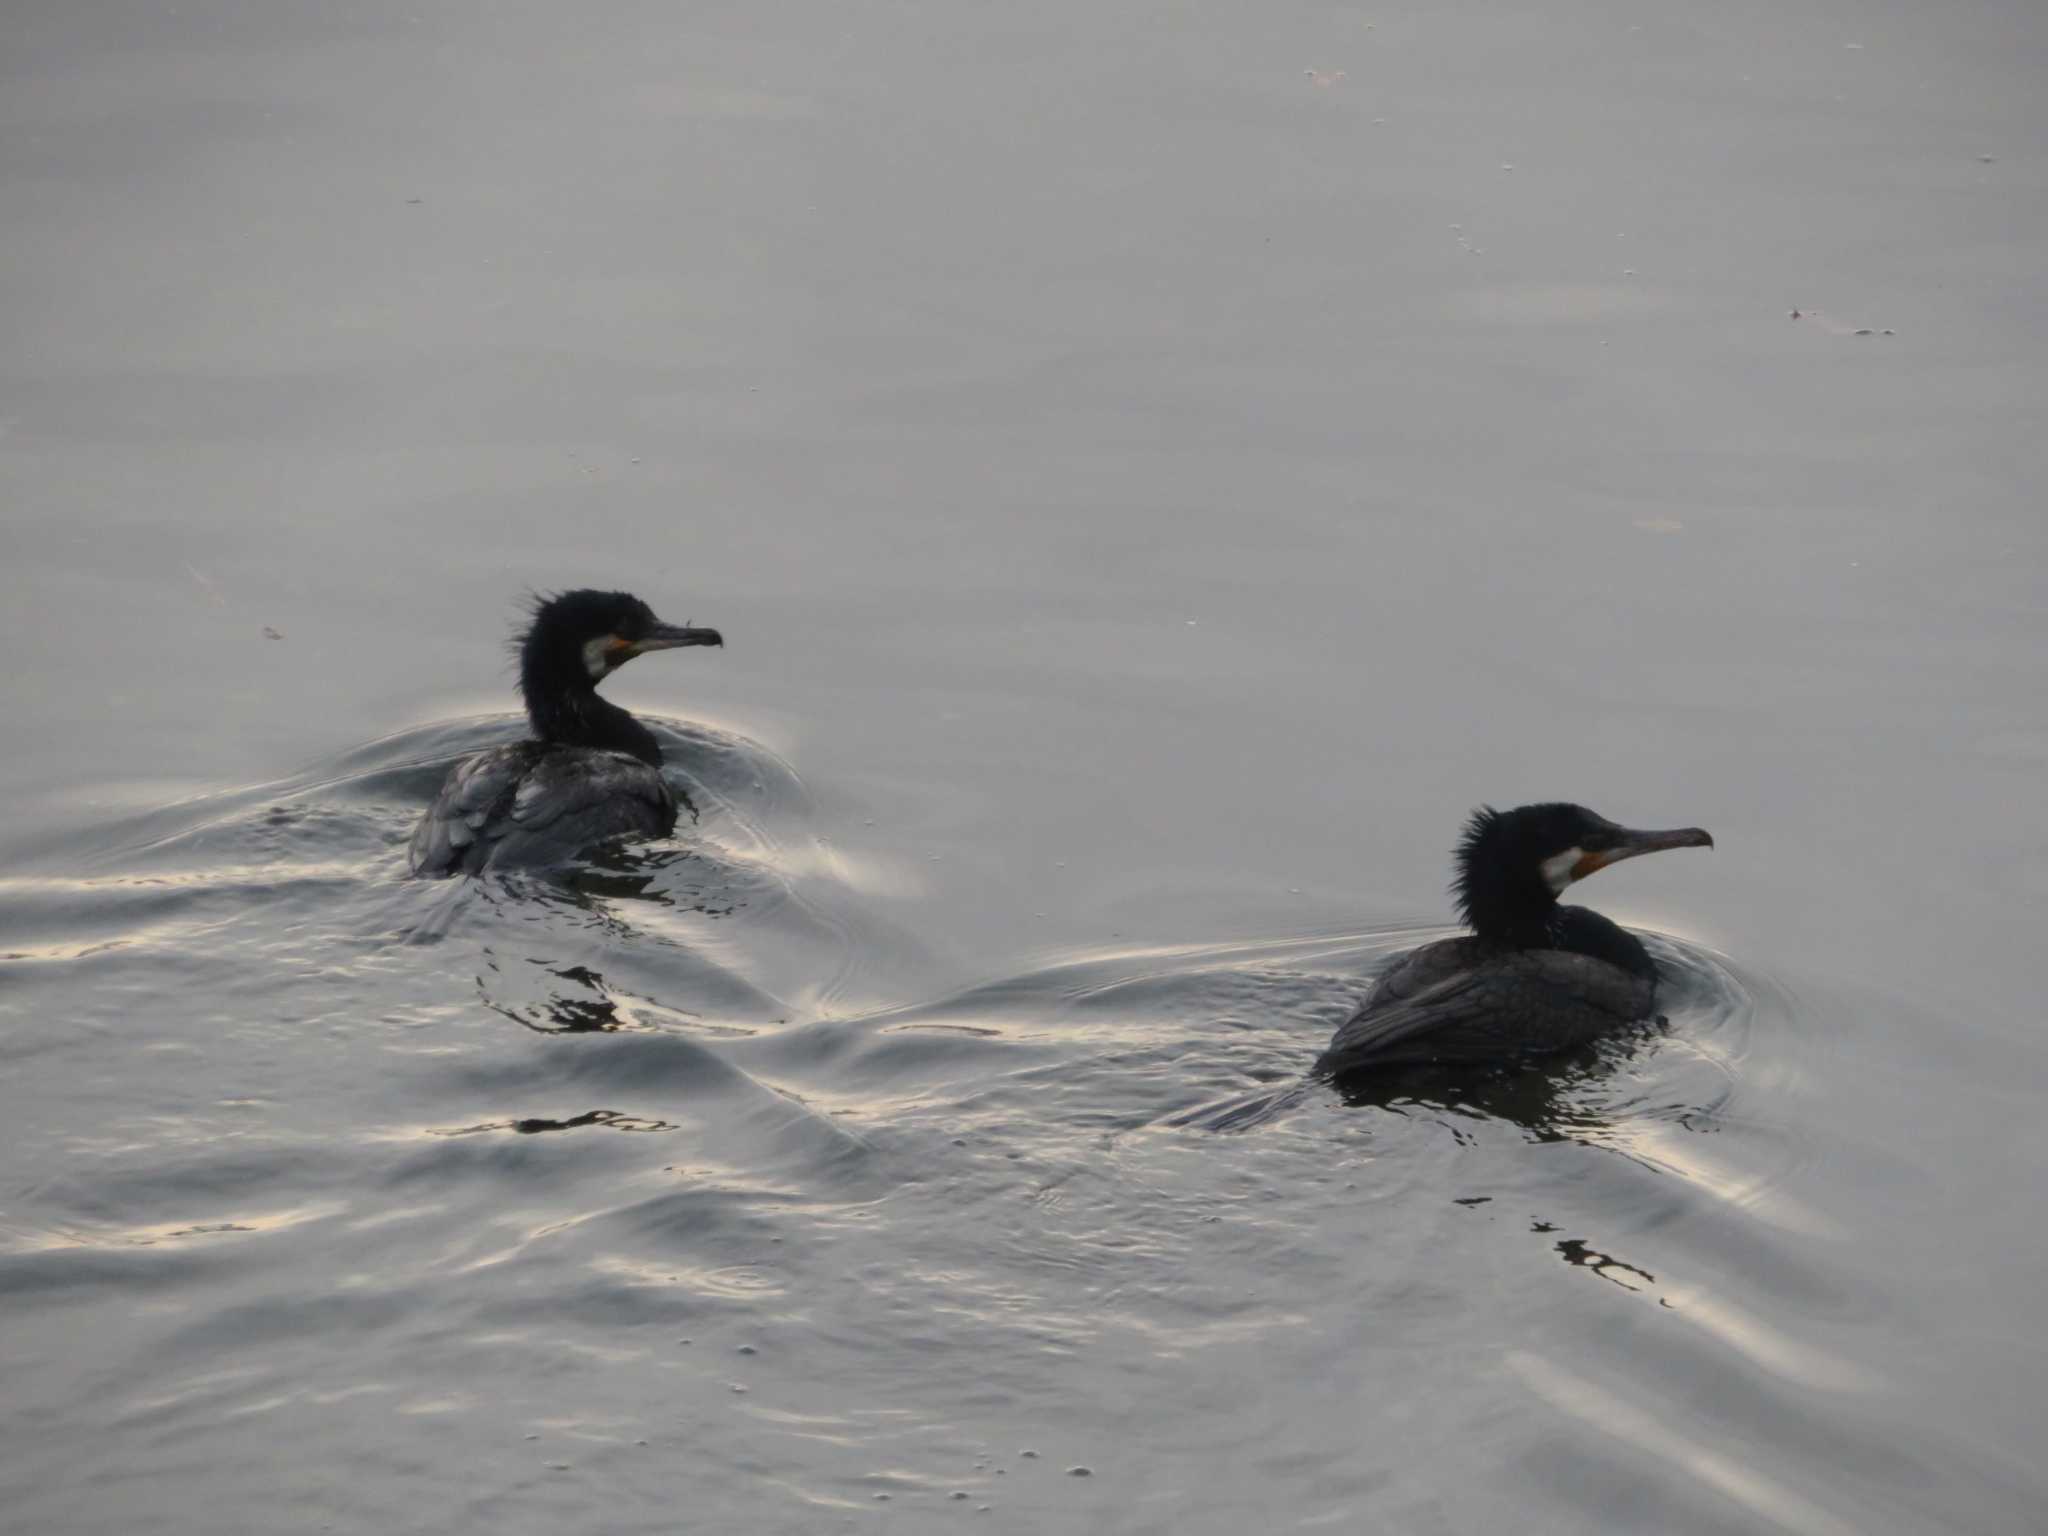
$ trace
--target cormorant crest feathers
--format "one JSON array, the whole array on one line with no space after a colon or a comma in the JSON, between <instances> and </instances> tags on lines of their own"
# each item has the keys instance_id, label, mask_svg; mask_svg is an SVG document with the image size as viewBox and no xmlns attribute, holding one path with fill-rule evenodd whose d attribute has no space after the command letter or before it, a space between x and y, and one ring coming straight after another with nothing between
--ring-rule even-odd
<instances>
[{"instance_id":1,"label":"cormorant crest feathers","mask_svg":"<svg viewBox=\"0 0 2048 1536\"><path fill-rule=\"evenodd\" d=\"M1462 833L1454 854L1455 874L1450 891L1459 914L1468 927L1478 928L1475 908L1486 907L1485 876L1480 872L1479 856L1489 841L1491 832L1501 820L1501 814L1490 806L1482 805L1473 812Z\"/></svg>"}]
</instances>

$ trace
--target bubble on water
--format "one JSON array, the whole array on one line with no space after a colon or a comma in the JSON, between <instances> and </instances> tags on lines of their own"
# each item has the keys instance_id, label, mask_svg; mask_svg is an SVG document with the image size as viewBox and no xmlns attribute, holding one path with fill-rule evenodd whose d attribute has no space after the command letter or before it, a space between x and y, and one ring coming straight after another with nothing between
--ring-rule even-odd
<instances>
[{"instance_id":1,"label":"bubble on water","mask_svg":"<svg viewBox=\"0 0 2048 1536\"><path fill-rule=\"evenodd\" d=\"M1077 1465L1068 1468L1066 1475L1073 1477L1092 1477L1092 1469L1084 1465Z\"/></svg>"},{"instance_id":2,"label":"bubble on water","mask_svg":"<svg viewBox=\"0 0 2048 1536\"><path fill-rule=\"evenodd\" d=\"M756 1355L758 1351L755 1346L748 1344L743 1344L736 1347L736 1353L743 1355L750 1356Z\"/></svg>"},{"instance_id":3,"label":"bubble on water","mask_svg":"<svg viewBox=\"0 0 2048 1536\"><path fill-rule=\"evenodd\" d=\"M1036 1459L1040 1454L1034 1449L1026 1448L1020 1450L1019 1454L1021 1458L1030 1459Z\"/></svg>"}]
</instances>

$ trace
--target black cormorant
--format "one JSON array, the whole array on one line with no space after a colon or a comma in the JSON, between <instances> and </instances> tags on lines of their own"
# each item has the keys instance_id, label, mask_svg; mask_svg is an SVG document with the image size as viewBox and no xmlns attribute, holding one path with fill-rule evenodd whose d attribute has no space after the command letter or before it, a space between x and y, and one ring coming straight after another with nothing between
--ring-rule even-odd
<instances>
[{"instance_id":1,"label":"black cormorant","mask_svg":"<svg viewBox=\"0 0 2048 1536\"><path fill-rule=\"evenodd\" d=\"M1472 934L1431 943L1411 952L1382 977L1360 1010L1338 1030L1315 1067L1320 1075L1338 1077L1364 1069L1427 1064L1484 1064L1571 1049L1616 1025L1650 1018L1657 984L1656 967L1639 939L1592 910L1558 904L1567 885L1615 862L1658 850L1714 845L1705 830L1638 831L1621 827L1577 805L1550 802L1500 812L1484 807L1472 816L1457 851L1454 895Z\"/></svg>"},{"instance_id":2,"label":"black cormorant","mask_svg":"<svg viewBox=\"0 0 2048 1536\"><path fill-rule=\"evenodd\" d=\"M717 629L664 625L644 602L626 593L582 589L538 600L528 627L515 640L522 694L534 737L479 753L456 764L410 840L410 867L416 875L472 874L484 868L555 863L611 836L664 836L675 826L676 798L660 774L661 750L652 732L625 710L598 696L596 685L628 660L647 651L724 643Z\"/></svg>"}]
</instances>

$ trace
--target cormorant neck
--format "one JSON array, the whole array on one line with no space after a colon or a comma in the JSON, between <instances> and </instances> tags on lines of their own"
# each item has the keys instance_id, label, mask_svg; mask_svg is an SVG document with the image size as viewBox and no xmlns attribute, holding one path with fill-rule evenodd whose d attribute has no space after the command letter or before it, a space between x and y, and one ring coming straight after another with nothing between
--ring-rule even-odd
<instances>
[{"instance_id":1,"label":"cormorant neck","mask_svg":"<svg viewBox=\"0 0 2048 1536\"><path fill-rule=\"evenodd\" d=\"M1526 949L1555 947L1555 919L1560 909L1554 896L1544 889L1539 902L1531 892L1526 899L1505 901L1493 906L1474 906L1468 912L1468 919L1475 935L1488 944L1503 948Z\"/></svg>"},{"instance_id":2,"label":"cormorant neck","mask_svg":"<svg viewBox=\"0 0 2048 1536\"><path fill-rule=\"evenodd\" d=\"M1489 857L1490 848L1468 848L1461 859L1459 877L1454 888L1461 911L1476 936L1489 944L1510 948L1549 948L1552 921L1558 909L1557 897L1536 867Z\"/></svg>"},{"instance_id":3,"label":"cormorant neck","mask_svg":"<svg viewBox=\"0 0 2048 1536\"><path fill-rule=\"evenodd\" d=\"M663 757L654 734L626 710L600 697L586 676L549 679L529 671L522 678L522 690L530 723L537 738L545 742L624 752L652 766L660 767Z\"/></svg>"},{"instance_id":4,"label":"cormorant neck","mask_svg":"<svg viewBox=\"0 0 2048 1536\"><path fill-rule=\"evenodd\" d=\"M1646 948L1638 938L1600 914L1584 907L1559 905L1551 923L1552 947L1607 962L1626 972L1654 982L1657 974L1655 965Z\"/></svg>"},{"instance_id":5,"label":"cormorant neck","mask_svg":"<svg viewBox=\"0 0 2048 1536\"><path fill-rule=\"evenodd\" d=\"M1454 855L1455 871L1452 892L1460 913L1480 940L1495 947L1523 949L1551 947L1552 920L1558 908L1557 894L1544 873L1540 847L1530 846L1528 809L1503 814L1484 806L1472 815Z\"/></svg>"}]
</instances>

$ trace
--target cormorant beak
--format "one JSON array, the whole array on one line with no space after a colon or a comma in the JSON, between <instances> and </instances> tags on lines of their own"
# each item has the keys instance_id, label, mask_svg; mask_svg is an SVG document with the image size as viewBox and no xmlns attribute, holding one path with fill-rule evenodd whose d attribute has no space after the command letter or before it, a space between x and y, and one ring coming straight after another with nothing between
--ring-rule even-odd
<instances>
[{"instance_id":1,"label":"cormorant beak","mask_svg":"<svg viewBox=\"0 0 2048 1536\"><path fill-rule=\"evenodd\" d=\"M643 639L628 645L627 655L638 655L653 651L690 646L723 646L721 633L715 628L679 626L656 624Z\"/></svg>"},{"instance_id":2,"label":"cormorant beak","mask_svg":"<svg viewBox=\"0 0 2048 1536\"><path fill-rule=\"evenodd\" d=\"M1700 828L1646 831L1623 829L1611 848L1585 853L1571 868L1570 877L1575 881L1612 864L1648 853L1678 848L1714 846L1712 835Z\"/></svg>"}]
</instances>

